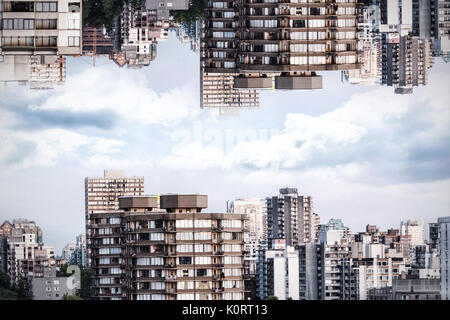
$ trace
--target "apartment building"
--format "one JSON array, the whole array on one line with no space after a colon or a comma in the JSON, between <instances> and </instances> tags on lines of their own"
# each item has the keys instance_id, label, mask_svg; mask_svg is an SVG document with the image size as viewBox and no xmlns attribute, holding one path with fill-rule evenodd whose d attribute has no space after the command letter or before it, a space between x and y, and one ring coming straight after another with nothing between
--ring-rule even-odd
<instances>
[{"instance_id":1,"label":"apartment building","mask_svg":"<svg viewBox=\"0 0 450 320\"><path fill-rule=\"evenodd\" d=\"M32 278L31 283L31 289L33 296L33 300L61 300L65 296L71 296L76 294L76 280L72 277L57 277L56 272L56 266L48 266L44 268L43 273L41 277Z\"/></svg>"},{"instance_id":2,"label":"apartment building","mask_svg":"<svg viewBox=\"0 0 450 320\"><path fill-rule=\"evenodd\" d=\"M400 235L411 235L411 246L422 246L425 244L424 229L424 225L422 221L410 220L406 220L408 221L401 221L400 226Z\"/></svg>"},{"instance_id":3,"label":"apartment building","mask_svg":"<svg viewBox=\"0 0 450 320\"><path fill-rule=\"evenodd\" d=\"M85 177L85 207L86 229L86 240L89 245L91 238L90 230L89 226L91 223L90 215L94 213L110 213L119 211L119 197L126 196L144 196L144 177L126 177L123 171L119 170L104 170L104 177Z\"/></svg>"},{"instance_id":4,"label":"apartment building","mask_svg":"<svg viewBox=\"0 0 450 320\"><path fill-rule=\"evenodd\" d=\"M304 244L300 244L298 247L299 261L299 300L318 300L320 295L319 294L319 276L322 265L321 252L323 252L323 245L318 244L314 243L308 243Z\"/></svg>"},{"instance_id":5,"label":"apartment building","mask_svg":"<svg viewBox=\"0 0 450 320\"><path fill-rule=\"evenodd\" d=\"M81 0L69 0L47 1L34 0L30 1L16 1L4 0L1 2L0 17L2 28L0 32L1 41L0 50L0 82L7 84L12 83L26 84L30 82L30 88L37 89L48 89L65 83L65 60L64 55L81 55L81 41L82 37L81 30L82 4Z\"/></svg>"},{"instance_id":6,"label":"apartment building","mask_svg":"<svg viewBox=\"0 0 450 320\"><path fill-rule=\"evenodd\" d=\"M293 299L294 300L299 300L299 262L298 253L293 246L280 246L275 248L272 245L273 249L267 250L258 250L257 275L257 285L256 292L258 299L265 300L270 296L274 296L281 300Z\"/></svg>"},{"instance_id":7,"label":"apartment building","mask_svg":"<svg viewBox=\"0 0 450 320\"><path fill-rule=\"evenodd\" d=\"M286 239L286 245L290 246L294 246L301 243L309 243L317 240L318 228L317 222L318 216L314 213L312 199L310 196L299 196L296 188L281 188L278 196L266 198L267 210L267 239L269 246L274 239Z\"/></svg>"},{"instance_id":8,"label":"apartment building","mask_svg":"<svg viewBox=\"0 0 450 320\"><path fill-rule=\"evenodd\" d=\"M434 5L435 13L434 11L435 20L434 29L435 27L434 33L436 41L435 42L435 49L436 55L440 55L446 63L450 60L450 4L449 0L433 0Z\"/></svg>"},{"instance_id":9,"label":"apartment building","mask_svg":"<svg viewBox=\"0 0 450 320\"><path fill-rule=\"evenodd\" d=\"M259 89L234 89L234 79L239 75L236 73L214 73L206 72L202 68L200 76L200 108L219 108L220 113L226 113L230 110L238 110L242 108L255 108L259 107Z\"/></svg>"},{"instance_id":10,"label":"apartment building","mask_svg":"<svg viewBox=\"0 0 450 320\"><path fill-rule=\"evenodd\" d=\"M266 218L267 212L265 200L256 198L254 199L237 199L227 203L227 212L244 215L246 219L244 222L244 250L246 253L244 257L245 273L253 275L256 273L257 251L267 244L266 229Z\"/></svg>"},{"instance_id":11,"label":"apartment building","mask_svg":"<svg viewBox=\"0 0 450 320\"><path fill-rule=\"evenodd\" d=\"M407 269L403 258L380 257L376 256L375 257L359 259L350 259L342 262L341 277L342 282L341 291L342 299L347 300L367 300L369 291L374 288L381 288L392 287L393 280L398 278L403 274L407 274Z\"/></svg>"},{"instance_id":12,"label":"apartment building","mask_svg":"<svg viewBox=\"0 0 450 320\"><path fill-rule=\"evenodd\" d=\"M311 243L301 244L298 246L299 260L299 298L302 300L340 300L344 284L341 274L343 266L343 262L349 259L351 255L351 247L348 241L344 239L342 241L331 243Z\"/></svg>"},{"instance_id":13,"label":"apartment building","mask_svg":"<svg viewBox=\"0 0 450 320\"><path fill-rule=\"evenodd\" d=\"M115 212L93 213L91 217L92 223L90 227L93 238L90 245L93 273L93 294L95 299L164 300L244 300L243 234L245 216L239 214L217 213L205 213L201 210L207 207L207 195L160 195L160 207L156 197L147 196L123 197L119 199L120 211Z\"/></svg>"},{"instance_id":14,"label":"apartment building","mask_svg":"<svg viewBox=\"0 0 450 320\"><path fill-rule=\"evenodd\" d=\"M358 40L357 44L358 60L362 66L358 69L353 69L342 71L342 80L351 84L364 85L375 85L381 83L381 42L372 22L374 18L372 14L372 10L367 4L362 3L357 6L357 36Z\"/></svg>"},{"instance_id":15,"label":"apartment building","mask_svg":"<svg viewBox=\"0 0 450 320\"><path fill-rule=\"evenodd\" d=\"M395 93L402 94L409 94L413 92L413 87L427 84L428 76L428 71L434 63L432 55L432 43L426 39L422 39L418 37L408 36L399 37L399 33L382 33L382 84L395 87Z\"/></svg>"},{"instance_id":16,"label":"apartment building","mask_svg":"<svg viewBox=\"0 0 450 320\"><path fill-rule=\"evenodd\" d=\"M356 12L356 0L339 0L331 2L324 0L300 0L296 1L268 0L264 1L256 0L243 1L239 0L211 0L206 3L204 28L202 42L202 51L201 64L202 72L215 73L240 74L235 79L234 88L272 88L272 82L274 77L274 89L322 89L322 79L315 71L338 70L346 70L359 68L357 57Z\"/></svg>"},{"instance_id":17,"label":"apartment building","mask_svg":"<svg viewBox=\"0 0 450 320\"><path fill-rule=\"evenodd\" d=\"M394 279L391 287L375 288L369 290L368 296L368 300L441 300L439 289L439 279L402 278Z\"/></svg>"}]
</instances>

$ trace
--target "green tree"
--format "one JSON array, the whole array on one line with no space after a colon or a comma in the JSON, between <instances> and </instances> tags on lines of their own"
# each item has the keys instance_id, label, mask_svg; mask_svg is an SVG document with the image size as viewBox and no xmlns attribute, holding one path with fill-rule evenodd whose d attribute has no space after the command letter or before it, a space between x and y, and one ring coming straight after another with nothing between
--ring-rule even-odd
<instances>
[{"instance_id":1,"label":"green tree","mask_svg":"<svg viewBox=\"0 0 450 320\"><path fill-rule=\"evenodd\" d=\"M80 297L75 295L69 295L65 294L62 298L61 300L84 300Z\"/></svg>"},{"instance_id":2,"label":"green tree","mask_svg":"<svg viewBox=\"0 0 450 320\"><path fill-rule=\"evenodd\" d=\"M9 290L11 286L11 282L10 277L7 273L0 271L0 288L8 289Z\"/></svg>"},{"instance_id":3,"label":"green tree","mask_svg":"<svg viewBox=\"0 0 450 320\"><path fill-rule=\"evenodd\" d=\"M195 21L198 19L202 19L204 16L204 5L203 0L192 0L190 4L190 6L188 10L175 10L171 11L171 15L172 14L175 21L179 23L190 23Z\"/></svg>"},{"instance_id":4,"label":"green tree","mask_svg":"<svg viewBox=\"0 0 450 320\"><path fill-rule=\"evenodd\" d=\"M87 267L83 267L82 265L77 265L80 269L80 289L77 290L76 295L78 297L79 297L84 300L88 300L91 299L92 294L91 293L91 269ZM63 277L68 277L72 274L67 273L67 269L69 265L66 262L60 269L57 274L58 276Z\"/></svg>"},{"instance_id":5,"label":"green tree","mask_svg":"<svg viewBox=\"0 0 450 320\"><path fill-rule=\"evenodd\" d=\"M101 28L105 27L109 30L113 27L114 19L122 13L125 1L123 0L83 0L83 22L84 26L96 28Z\"/></svg>"},{"instance_id":6,"label":"green tree","mask_svg":"<svg viewBox=\"0 0 450 320\"><path fill-rule=\"evenodd\" d=\"M279 300L277 296L268 296L266 300Z\"/></svg>"},{"instance_id":7,"label":"green tree","mask_svg":"<svg viewBox=\"0 0 450 320\"><path fill-rule=\"evenodd\" d=\"M18 281L17 285L15 287L15 291L17 295L18 300L32 300L32 295L30 291L29 280L24 278L20 278Z\"/></svg>"},{"instance_id":8,"label":"green tree","mask_svg":"<svg viewBox=\"0 0 450 320\"><path fill-rule=\"evenodd\" d=\"M0 300L18 300L18 298L17 293L11 290L6 289L4 288L0 288Z\"/></svg>"},{"instance_id":9,"label":"green tree","mask_svg":"<svg viewBox=\"0 0 450 320\"><path fill-rule=\"evenodd\" d=\"M91 275L92 271L89 267L80 267L81 273L81 287L77 292L77 296L78 296L85 300L90 300L92 295L91 290Z\"/></svg>"}]
</instances>

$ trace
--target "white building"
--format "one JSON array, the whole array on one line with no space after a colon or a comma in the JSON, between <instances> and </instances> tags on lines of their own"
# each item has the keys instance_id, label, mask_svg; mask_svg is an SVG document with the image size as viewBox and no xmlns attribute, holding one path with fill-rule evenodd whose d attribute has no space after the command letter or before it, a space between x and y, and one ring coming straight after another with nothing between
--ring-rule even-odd
<instances>
[{"instance_id":1,"label":"white building","mask_svg":"<svg viewBox=\"0 0 450 320\"><path fill-rule=\"evenodd\" d=\"M76 244L70 243L68 243L63 249L62 253L62 257L65 262L69 262L72 256L72 255L76 249Z\"/></svg>"},{"instance_id":2,"label":"white building","mask_svg":"<svg viewBox=\"0 0 450 320\"><path fill-rule=\"evenodd\" d=\"M63 84L65 80L65 61L63 55L81 55L82 32L81 28L82 4L81 0L35 1L19 1L2 0L0 8L0 19L1 23L0 38L0 83L7 84L13 83L25 85L29 82L31 88L42 89L54 88L55 84Z\"/></svg>"},{"instance_id":3,"label":"white building","mask_svg":"<svg viewBox=\"0 0 450 320\"><path fill-rule=\"evenodd\" d=\"M249 274L256 274L256 267L257 251L262 245L266 244L267 239L266 236L266 219L267 211L264 199L254 198L250 198L248 199L237 199L228 203L227 211L231 213L241 214L245 214L247 219L244 223L244 249L246 253L244 257L246 270Z\"/></svg>"},{"instance_id":4,"label":"white building","mask_svg":"<svg viewBox=\"0 0 450 320\"><path fill-rule=\"evenodd\" d=\"M257 295L262 299L266 299L270 296L275 296L280 300L285 300L290 299L295 300L299 300L299 262L298 251L296 251L294 247L288 246L284 248L259 251L258 262Z\"/></svg>"},{"instance_id":5,"label":"white building","mask_svg":"<svg viewBox=\"0 0 450 320\"><path fill-rule=\"evenodd\" d=\"M423 222L419 221L407 220L409 221L401 221L400 228L400 235L411 235L411 246L423 246L425 242L424 227L424 226Z\"/></svg>"}]
</instances>

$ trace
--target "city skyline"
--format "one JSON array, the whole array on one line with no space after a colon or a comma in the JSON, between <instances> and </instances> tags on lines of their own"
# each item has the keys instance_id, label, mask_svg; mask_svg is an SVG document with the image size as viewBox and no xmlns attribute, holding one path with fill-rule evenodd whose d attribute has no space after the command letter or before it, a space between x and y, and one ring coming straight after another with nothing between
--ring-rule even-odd
<instances>
[{"instance_id":1,"label":"city skyline","mask_svg":"<svg viewBox=\"0 0 450 320\"><path fill-rule=\"evenodd\" d=\"M69 240L58 224L52 224L53 218L63 215L73 234L82 232L83 193L82 180L87 176L95 176L106 168L124 169L127 174L148 176L145 193L198 191L211 194L211 208L225 210L226 201L238 197L263 197L284 185L294 186L316 198L318 212L328 217L341 217L354 228L358 227L358 212L365 212L376 220L370 223L393 225L403 218L408 217L430 221L448 211L450 205L446 195L450 187L448 164L448 118L446 85L450 67L438 59L430 72L428 85L417 88L412 95L395 95L390 87L354 86L340 83L340 72L328 72L324 78L324 90L293 92L261 90L260 109L243 111L237 117L219 117L215 112L198 109L198 89L188 90L198 85L199 57L187 45L181 44L171 31L168 41L160 44L161 55L152 66L152 71L145 69L135 70L119 69L111 62L98 59L96 68L80 58L67 58L67 85L50 91L32 91L23 87L1 87L2 120L0 131L4 137L0 159L4 179L1 183L2 203L8 212L2 211L2 218L21 217L23 211L31 211L47 225L52 239L62 237ZM17 206L18 185L33 201ZM180 186L175 191L167 177L191 182L191 188ZM50 206L49 199L43 203L45 188L59 195ZM141 91L154 103L139 103L135 95ZM243 135L239 143L231 141L227 135ZM44 213L36 213L35 201L44 205ZM210 192L217 183L211 183L211 177L220 182L220 190ZM181 136L192 138L180 150ZM303 137L303 149L296 148L295 141ZM102 81L100 87L100 79L114 79L119 74L122 81ZM113 91L120 94L110 100L104 100ZM245 142L245 130L249 130L251 143ZM176 69L180 70L178 77L158 76L173 74ZM418 145L411 140L412 135L424 142ZM259 150L256 158L247 152L251 150ZM58 187L62 183L67 185L67 191ZM425 203L429 201L435 203L431 209ZM82 101L76 92L84 92ZM63 182L58 177L72 177ZM348 203L353 196L359 201ZM187 160L182 154L193 154ZM36 189L36 183L47 187ZM197 174L204 178L192 180Z\"/></svg>"},{"instance_id":2,"label":"city skyline","mask_svg":"<svg viewBox=\"0 0 450 320\"><path fill-rule=\"evenodd\" d=\"M85 0L0 0L0 239L0 270L3 279L2 297L47 299L76 298L100 300L287 300L395 300L448 299L448 236L450 204L450 63L450 0L152 0L93 2ZM74 264L80 266L83 280L65 279ZM81 292L73 287L82 283Z\"/></svg>"}]
</instances>

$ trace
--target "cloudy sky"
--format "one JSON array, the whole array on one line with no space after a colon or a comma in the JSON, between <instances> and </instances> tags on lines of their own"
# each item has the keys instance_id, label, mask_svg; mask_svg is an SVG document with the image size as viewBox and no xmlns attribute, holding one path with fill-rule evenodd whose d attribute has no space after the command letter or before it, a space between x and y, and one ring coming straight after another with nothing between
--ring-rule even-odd
<instances>
[{"instance_id":1,"label":"cloudy sky","mask_svg":"<svg viewBox=\"0 0 450 320\"><path fill-rule=\"evenodd\" d=\"M217 111L201 110L199 106L199 57L171 33L169 41L158 44L158 57L150 66L139 70L121 69L106 59L98 59L95 69L88 57L68 58L66 85L51 91L33 91L23 87L0 87L0 219L26 218L34 220L44 229L44 242L60 251L66 243L74 241L77 234L84 232L84 177L103 176L103 169L123 169L128 176L144 176L146 194L203 192L209 195L209 211L225 211L227 200L246 197L264 197L278 194L279 187L298 187L300 194L312 195L316 211L324 223L332 217L341 218L355 231L363 230L366 224L377 224L380 228L397 227L402 219L419 219L427 223L450 214L450 91L450 65L437 58L429 74L429 85L414 89L414 95L395 95L392 87L353 86L341 83L339 72L324 73L324 89L315 91L260 91L260 109L244 110L234 116L219 116Z\"/></svg>"}]
</instances>

